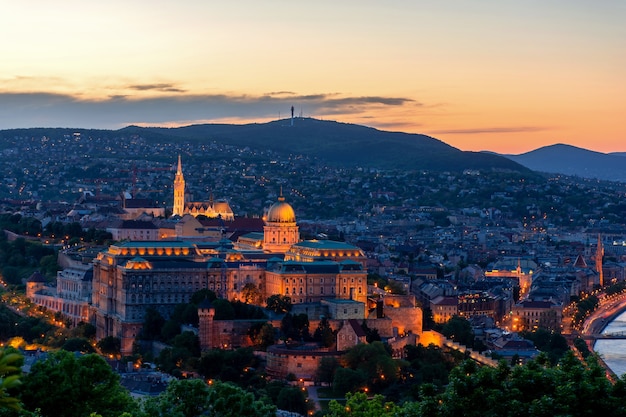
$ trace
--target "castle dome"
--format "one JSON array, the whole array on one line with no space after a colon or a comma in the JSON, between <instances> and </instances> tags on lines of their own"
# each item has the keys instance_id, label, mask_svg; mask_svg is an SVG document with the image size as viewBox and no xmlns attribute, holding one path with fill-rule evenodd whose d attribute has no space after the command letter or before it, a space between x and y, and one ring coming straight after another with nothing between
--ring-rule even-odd
<instances>
[{"instance_id":1,"label":"castle dome","mask_svg":"<svg viewBox=\"0 0 626 417\"><path fill-rule=\"evenodd\" d=\"M295 213L291 205L287 203L281 193L279 197L277 202L272 205L269 209L267 215L267 222L280 223L296 223L296 218Z\"/></svg>"}]
</instances>

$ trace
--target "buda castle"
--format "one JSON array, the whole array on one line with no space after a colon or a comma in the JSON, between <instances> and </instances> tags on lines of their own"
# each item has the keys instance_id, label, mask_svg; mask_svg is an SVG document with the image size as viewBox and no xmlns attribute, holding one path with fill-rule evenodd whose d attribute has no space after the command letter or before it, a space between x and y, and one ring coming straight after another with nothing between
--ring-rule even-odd
<instances>
[{"instance_id":1,"label":"buda castle","mask_svg":"<svg viewBox=\"0 0 626 417\"><path fill-rule=\"evenodd\" d=\"M177 304L189 302L192 294L201 289L211 290L220 298L243 301L263 306L270 295L288 296L293 304L318 303L323 300L332 299L364 305L367 300L367 286L366 257L361 249L348 243L323 240L301 241L294 209L285 199L281 192L276 202L270 206L263 218L263 229L237 236L235 240L220 237L192 241L174 237L168 240L148 241L123 241L110 246L93 260L93 277L91 297L90 320L95 323L97 340L109 336L121 338L121 354L130 354L133 344L143 325L145 312L149 308L154 308L167 319ZM180 221L202 214L210 218L222 218L225 224L236 219L227 203L186 203L180 156L174 182L174 216L181 216ZM361 307L355 311L366 311Z\"/></svg>"}]
</instances>

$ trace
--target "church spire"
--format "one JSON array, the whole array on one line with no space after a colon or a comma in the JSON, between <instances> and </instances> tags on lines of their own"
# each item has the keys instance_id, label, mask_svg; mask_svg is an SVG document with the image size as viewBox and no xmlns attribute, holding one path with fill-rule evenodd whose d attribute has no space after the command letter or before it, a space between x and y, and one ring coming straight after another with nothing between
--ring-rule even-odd
<instances>
[{"instance_id":1,"label":"church spire","mask_svg":"<svg viewBox=\"0 0 626 417\"><path fill-rule=\"evenodd\" d=\"M185 182L182 170L182 163L180 153L178 157L177 171L174 180L173 189L174 193L173 210L173 215L183 216L184 212L185 204Z\"/></svg>"},{"instance_id":2,"label":"church spire","mask_svg":"<svg viewBox=\"0 0 626 417\"><path fill-rule=\"evenodd\" d=\"M286 200L285 199L283 195L283 189L281 184L280 189L280 194L278 198L278 201L282 202Z\"/></svg>"},{"instance_id":3,"label":"church spire","mask_svg":"<svg viewBox=\"0 0 626 417\"><path fill-rule=\"evenodd\" d=\"M595 267L596 271L599 275L599 283L601 287L604 286L603 266L602 262L604 253L604 249L600 233L598 234L598 238L596 251L595 258Z\"/></svg>"}]
</instances>

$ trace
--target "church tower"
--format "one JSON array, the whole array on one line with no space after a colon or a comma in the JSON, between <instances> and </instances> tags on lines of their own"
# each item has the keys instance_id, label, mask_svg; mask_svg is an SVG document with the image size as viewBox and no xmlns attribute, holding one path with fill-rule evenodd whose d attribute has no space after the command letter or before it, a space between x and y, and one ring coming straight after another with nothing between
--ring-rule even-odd
<instances>
[{"instance_id":1,"label":"church tower","mask_svg":"<svg viewBox=\"0 0 626 417\"><path fill-rule=\"evenodd\" d=\"M174 192L173 215L183 216L185 207L185 182L182 171L181 157L179 154L178 159L177 171L175 176L173 188Z\"/></svg>"},{"instance_id":2,"label":"church tower","mask_svg":"<svg viewBox=\"0 0 626 417\"><path fill-rule=\"evenodd\" d=\"M603 269L602 260L604 254L604 250L600 234L598 234L598 239L596 252L595 257L595 268L599 275L599 283L602 288L604 285Z\"/></svg>"}]
</instances>

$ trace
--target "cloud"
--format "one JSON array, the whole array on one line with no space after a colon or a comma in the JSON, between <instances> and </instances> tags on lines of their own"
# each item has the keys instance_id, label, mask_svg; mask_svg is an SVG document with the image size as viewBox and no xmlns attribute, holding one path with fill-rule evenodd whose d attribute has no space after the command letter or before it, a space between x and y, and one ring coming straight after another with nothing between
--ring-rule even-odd
<instances>
[{"instance_id":1,"label":"cloud","mask_svg":"<svg viewBox=\"0 0 626 417\"><path fill-rule=\"evenodd\" d=\"M430 134L479 134L502 133L514 133L535 132L548 130L552 129L548 127L534 126L514 126L512 127L493 127L483 128L461 129L437 130L427 132Z\"/></svg>"},{"instance_id":2,"label":"cloud","mask_svg":"<svg viewBox=\"0 0 626 417\"><path fill-rule=\"evenodd\" d=\"M279 91L275 92L271 92L265 94L268 96L285 95L294 95L297 93L290 91Z\"/></svg>"},{"instance_id":3,"label":"cloud","mask_svg":"<svg viewBox=\"0 0 626 417\"><path fill-rule=\"evenodd\" d=\"M156 84L145 84L131 85L127 87L130 89L140 91L147 91L154 90L162 92L185 92L185 90L178 88L171 84L167 83L160 83Z\"/></svg>"},{"instance_id":4,"label":"cloud","mask_svg":"<svg viewBox=\"0 0 626 417\"><path fill-rule=\"evenodd\" d=\"M292 105L305 116L324 117L335 115L359 115L363 117L374 115L382 108L407 106L418 107L423 105L409 98L376 96L343 96L338 93L327 93L300 95L284 92L262 95L232 94L166 94L151 97L117 94L101 99L85 99L81 96L51 93L0 93L0 129L32 127L82 127L111 129L123 127L130 124L155 125L217 121L222 120L263 121L275 118L280 114L287 114ZM182 92L174 84L138 84L130 86L136 91Z\"/></svg>"}]
</instances>

